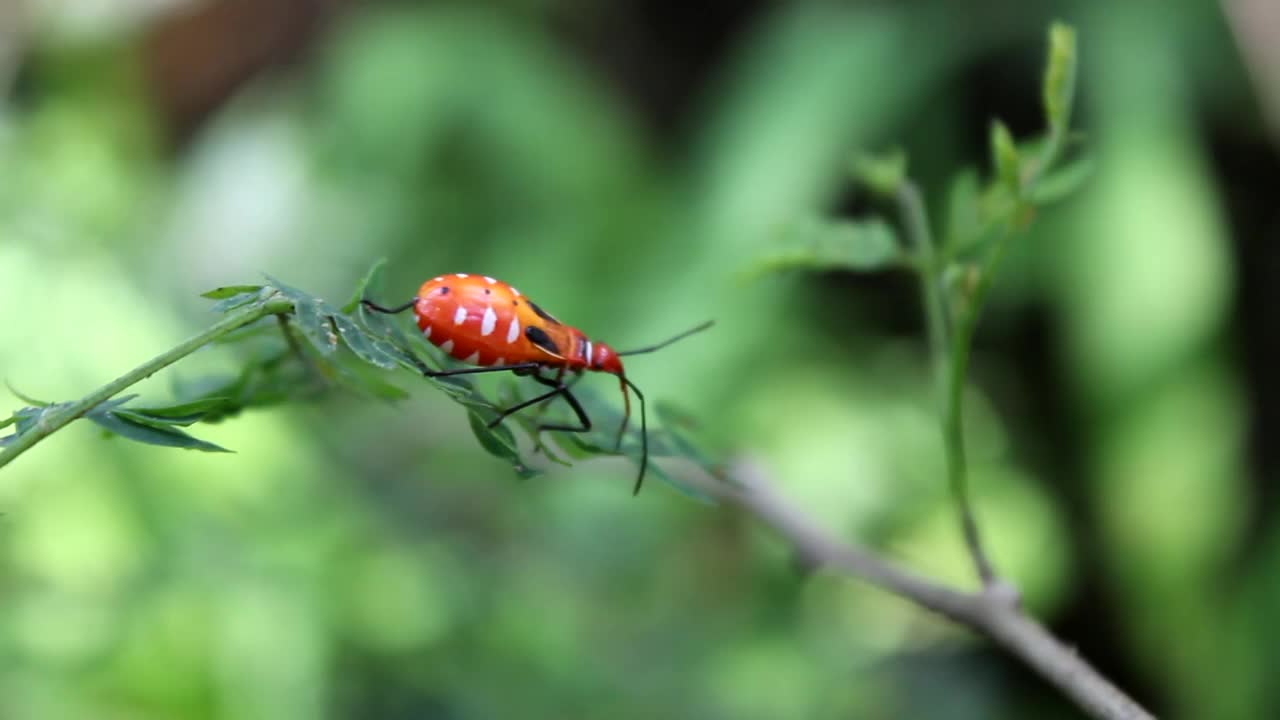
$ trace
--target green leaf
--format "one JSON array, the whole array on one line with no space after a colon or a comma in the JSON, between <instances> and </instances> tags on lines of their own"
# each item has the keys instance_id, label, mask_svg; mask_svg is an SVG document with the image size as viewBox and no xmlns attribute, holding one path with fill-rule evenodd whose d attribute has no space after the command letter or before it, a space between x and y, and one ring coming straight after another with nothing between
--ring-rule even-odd
<instances>
[{"instance_id":1,"label":"green leaf","mask_svg":"<svg viewBox=\"0 0 1280 720\"><path fill-rule=\"evenodd\" d=\"M251 303L257 300L264 299L264 293L259 289L240 293L224 298L210 307L210 312L220 313L224 313Z\"/></svg>"},{"instance_id":2,"label":"green leaf","mask_svg":"<svg viewBox=\"0 0 1280 720\"><path fill-rule=\"evenodd\" d=\"M361 306L361 300L365 298L368 289L376 277L387 263L387 258L383 257L376 260L355 288L349 301L341 308L342 312L349 314L353 313L357 308Z\"/></svg>"},{"instance_id":3,"label":"green leaf","mask_svg":"<svg viewBox=\"0 0 1280 720\"><path fill-rule=\"evenodd\" d=\"M31 406L38 407L45 407L55 404L51 402L43 401L38 400L24 394L16 389L16 388L6 380L5 385L12 394Z\"/></svg>"},{"instance_id":4,"label":"green leaf","mask_svg":"<svg viewBox=\"0 0 1280 720\"><path fill-rule=\"evenodd\" d=\"M247 294L256 294L264 287L260 285L230 285L216 288L201 294L201 297L217 300L228 299L238 295Z\"/></svg>"},{"instance_id":5,"label":"green leaf","mask_svg":"<svg viewBox=\"0 0 1280 720\"><path fill-rule=\"evenodd\" d=\"M263 274L279 294L288 299L295 302L320 302L318 298L282 282L272 276Z\"/></svg>"},{"instance_id":6,"label":"green leaf","mask_svg":"<svg viewBox=\"0 0 1280 720\"><path fill-rule=\"evenodd\" d=\"M187 402L178 402L167 405L128 408L130 411L150 418L158 422L175 425L190 425L203 419L208 416L224 414L234 404L231 398L222 396L213 396Z\"/></svg>"},{"instance_id":7,"label":"green leaf","mask_svg":"<svg viewBox=\"0 0 1280 720\"><path fill-rule=\"evenodd\" d=\"M363 306L359 306L355 316L366 331L395 347L397 351L395 357L407 368L424 374L433 370L419 356L413 340L399 329L392 319L381 313L369 310ZM427 342L414 332L418 347L425 346Z\"/></svg>"},{"instance_id":8,"label":"green leaf","mask_svg":"<svg viewBox=\"0 0 1280 720\"><path fill-rule=\"evenodd\" d=\"M86 417L93 422L113 434L138 442L160 446L199 450L207 452L231 452L226 449L212 443L195 438L176 428L124 409L91 412Z\"/></svg>"},{"instance_id":9,"label":"green leaf","mask_svg":"<svg viewBox=\"0 0 1280 720\"><path fill-rule=\"evenodd\" d=\"M319 303L311 299L295 300L295 311L291 318L290 322L313 347L323 355L331 355L336 349L338 339L329 320L328 316L322 313Z\"/></svg>"},{"instance_id":10,"label":"green leaf","mask_svg":"<svg viewBox=\"0 0 1280 720\"><path fill-rule=\"evenodd\" d=\"M1038 180L1029 192L1029 199L1036 205L1047 205L1060 201L1078 190L1092 175L1096 167L1093 155L1086 155L1066 162L1057 164L1053 170Z\"/></svg>"},{"instance_id":11,"label":"green leaf","mask_svg":"<svg viewBox=\"0 0 1280 720\"><path fill-rule=\"evenodd\" d=\"M509 428L500 424L492 429L487 427L487 422L480 412L469 410L468 415L469 424L473 433L482 447L488 452L494 456L512 463L513 469L523 478L532 478L542 473L538 470L530 467L521 460L519 450L514 437ZM495 413L489 417L496 417Z\"/></svg>"},{"instance_id":12,"label":"green leaf","mask_svg":"<svg viewBox=\"0 0 1280 720\"><path fill-rule=\"evenodd\" d=\"M723 464L714 460L685 435L683 431L694 429L695 421L690 415L670 404L660 402L655 404L655 414L661 422L667 437L672 446L673 454L692 460L712 476L722 480L727 477Z\"/></svg>"},{"instance_id":13,"label":"green leaf","mask_svg":"<svg viewBox=\"0 0 1280 720\"><path fill-rule=\"evenodd\" d=\"M786 270L847 270L865 272L887 269L905 264L905 258L892 228L884 221L877 219L851 221L811 219L792 229L783 240L784 247L758 261L748 274L754 276Z\"/></svg>"},{"instance_id":14,"label":"green leaf","mask_svg":"<svg viewBox=\"0 0 1280 720\"><path fill-rule=\"evenodd\" d=\"M345 344L359 357L366 362L385 369L395 369L399 363L396 357L387 353L384 348L378 345L375 340L361 330L351 319L344 315L338 314L332 316L332 320Z\"/></svg>"},{"instance_id":15,"label":"green leaf","mask_svg":"<svg viewBox=\"0 0 1280 720\"><path fill-rule=\"evenodd\" d=\"M1018 150L1012 135L1006 126L1000 120L993 120L990 132L990 140L993 163L998 181L1016 196L1019 194L1021 186L1021 162Z\"/></svg>"},{"instance_id":16,"label":"green leaf","mask_svg":"<svg viewBox=\"0 0 1280 720\"><path fill-rule=\"evenodd\" d=\"M1050 26L1048 54L1042 89L1042 96L1047 122L1052 133L1064 134L1069 126L1074 99L1076 76L1077 54L1076 32L1073 27L1061 22L1055 22Z\"/></svg>"},{"instance_id":17,"label":"green leaf","mask_svg":"<svg viewBox=\"0 0 1280 720\"><path fill-rule=\"evenodd\" d=\"M957 174L952 180L948 189L945 219L945 236L947 249L954 252L969 245L983 232L984 224L981 203L981 188L978 173L970 168Z\"/></svg>"},{"instance_id":18,"label":"green leaf","mask_svg":"<svg viewBox=\"0 0 1280 720\"><path fill-rule=\"evenodd\" d=\"M858 153L852 161L851 170L856 180L876 194L887 197L892 197L896 195L906 177L907 171L907 155L901 148L895 148L879 154Z\"/></svg>"}]
</instances>

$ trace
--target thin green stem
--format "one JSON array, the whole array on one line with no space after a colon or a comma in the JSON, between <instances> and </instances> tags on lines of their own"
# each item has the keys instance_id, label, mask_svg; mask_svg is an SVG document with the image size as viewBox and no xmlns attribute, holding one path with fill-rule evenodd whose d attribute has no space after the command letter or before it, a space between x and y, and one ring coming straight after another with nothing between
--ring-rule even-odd
<instances>
[{"instance_id":1,"label":"thin green stem","mask_svg":"<svg viewBox=\"0 0 1280 720\"><path fill-rule=\"evenodd\" d=\"M940 389L945 378L949 330L946 307L939 278L940 264L921 195L914 183L909 180L903 180L898 189L897 200L905 227L905 234L918 259L917 271L919 275L922 303L924 307L931 358L937 384Z\"/></svg>"},{"instance_id":2,"label":"thin green stem","mask_svg":"<svg viewBox=\"0 0 1280 720\"><path fill-rule=\"evenodd\" d=\"M60 410L44 417L30 430L16 437L13 442L0 453L0 467L4 466L45 438L119 393L208 344L233 331L269 315L286 313L292 310L292 303L287 300L277 297L231 314L209 328L166 352L161 354Z\"/></svg>"},{"instance_id":3,"label":"thin green stem","mask_svg":"<svg viewBox=\"0 0 1280 720\"><path fill-rule=\"evenodd\" d=\"M948 484L959 516L963 537L984 588L995 584L996 577L983 545L969 494L963 423L963 392L970 345L977 316L975 304L971 303L954 335L949 324L942 277L943 269L937 258L923 201L914 183L905 180L898 191L899 209L903 217L906 235L921 259L920 283L940 408L941 427L945 449ZM980 285L990 276L983 274Z\"/></svg>"}]
</instances>

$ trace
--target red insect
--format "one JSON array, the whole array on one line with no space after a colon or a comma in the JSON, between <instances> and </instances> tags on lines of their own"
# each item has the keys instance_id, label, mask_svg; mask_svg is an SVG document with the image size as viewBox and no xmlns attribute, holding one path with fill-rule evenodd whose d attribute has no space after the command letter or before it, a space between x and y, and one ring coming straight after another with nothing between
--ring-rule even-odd
<instances>
[{"instance_id":1,"label":"red insect","mask_svg":"<svg viewBox=\"0 0 1280 720\"><path fill-rule=\"evenodd\" d=\"M617 375L624 400L625 414L616 439L619 447L630 417L629 387L641 402L642 458L634 493L638 493L643 482L648 459L647 426L643 393L626 377L620 357L652 352L712 325L709 321L658 344L626 352L617 352L605 343L593 342L581 331L560 322L509 285L490 277L458 273L434 278L422 284L415 298L399 306L384 307L366 299L361 302L374 311L393 314L412 308L424 337L457 360L480 367L448 371L423 371L431 377L506 371L530 377L552 390L503 410L488 426L493 428L512 413L559 396L564 397L578 418L580 425L540 424L539 430L589 432L592 426L587 414L570 390L586 370ZM565 374L574 374L566 383Z\"/></svg>"}]
</instances>

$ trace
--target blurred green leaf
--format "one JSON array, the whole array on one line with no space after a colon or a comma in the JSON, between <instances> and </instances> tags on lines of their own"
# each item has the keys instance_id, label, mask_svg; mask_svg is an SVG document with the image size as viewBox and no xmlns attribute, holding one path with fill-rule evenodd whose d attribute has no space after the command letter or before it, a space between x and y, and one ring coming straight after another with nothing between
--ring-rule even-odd
<instances>
[{"instance_id":1,"label":"blurred green leaf","mask_svg":"<svg viewBox=\"0 0 1280 720\"><path fill-rule=\"evenodd\" d=\"M258 300L264 299L266 293L259 289L235 294L218 301L210 307L210 312L220 313L224 313L234 309L242 307Z\"/></svg>"},{"instance_id":2,"label":"blurred green leaf","mask_svg":"<svg viewBox=\"0 0 1280 720\"><path fill-rule=\"evenodd\" d=\"M1067 131L1074 99L1077 58L1076 34L1074 28L1061 22L1055 22L1050 26L1048 55L1042 90L1044 106L1047 122L1052 133L1061 135Z\"/></svg>"},{"instance_id":3,"label":"blurred green leaf","mask_svg":"<svg viewBox=\"0 0 1280 720\"><path fill-rule=\"evenodd\" d=\"M967 168L956 175L952 180L948 189L945 216L945 244L949 251L953 253L969 244L984 231L984 221L981 204L981 185L978 172L971 168Z\"/></svg>"},{"instance_id":4,"label":"blurred green leaf","mask_svg":"<svg viewBox=\"0 0 1280 720\"><path fill-rule=\"evenodd\" d=\"M201 297L217 300L228 299L238 295L249 294L255 294L264 287L260 285L232 285L216 288L201 294Z\"/></svg>"},{"instance_id":5,"label":"blurred green leaf","mask_svg":"<svg viewBox=\"0 0 1280 720\"><path fill-rule=\"evenodd\" d=\"M295 300L295 311L292 318L292 325L298 329L304 338L319 352L323 355L330 355L336 350L338 339L328 316L323 314L318 303L311 299Z\"/></svg>"},{"instance_id":6,"label":"blurred green leaf","mask_svg":"<svg viewBox=\"0 0 1280 720\"><path fill-rule=\"evenodd\" d=\"M1061 164L1039 179L1029 193L1029 199L1035 204L1041 206L1047 205L1060 201L1078 190L1094 173L1096 164L1092 155L1084 155Z\"/></svg>"},{"instance_id":7,"label":"blurred green leaf","mask_svg":"<svg viewBox=\"0 0 1280 720\"><path fill-rule=\"evenodd\" d=\"M522 461L518 446L512 433L505 425L500 424L492 428L487 427L487 421L477 410L469 410L467 414L470 427L481 447L494 456L510 462L518 475L523 478L532 478L542 473L538 470L530 467ZM495 412L491 417L497 417Z\"/></svg>"},{"instance_id":8,"label":"blurred green leaf","mask_svg":"<svg viewBox=\"0 0 1280 720\"><path fill-rule=\"evenodd\" d=\"M900 147L881 153L858 153L852 161L851 170L856 180L877 194L886 197L895 196L907 175L907 155Z\"/></svg>"},{"instance_id":9,"label":"blurred green leaf","mask_svg":"<svg viewBox=\"0 0 1280 720\"><path fill-rule=\"evenodd\" d=\"M993 165L999 182L1011 193L1016 197L1020 193L1021 187L1021 162L1019 152L1012 135L1006 126L1000 120L993 120L990 129L990 141Z\"/></svg>"},{"instance_id":10,"label":"blurred green leaf","mask_svg":"<svg viewBox=\"0 0 1280 720\"><path fill-rule=\"evenodd\" d=\"M207 452L231 452L226 449L212 443L198 439L172 426L124 409L106 410L98 409L87 414L86 418L113 434L142 443L160 446L199 450Z\"/></svg>"},{"instance_id":11,"label":"blurred green leaf","mask_svg":"<svg viewBox=\"0 0 1280 720\"><path fill-rule=\"evenodd\" d=\"M341 308L342 312L349 314L353 313L361 305L361 301L365 298L370 286L387 263L387 258L383 257L375 261L366 274L355 287L352 295L348 302Z\"/></svg>"},{"instance_id":12,"label":"blurred green leaf","mask_svg":"<svg viewBox=\"0 0 1280 720\"><path fill-rule=\"evenodd\" d=\"M130 408L130 411L165 423L179 425L188 425L193 424L210 415L224 413L233 403L230 398L222 396L215 396L187 402L179 402L167 405Z\"/></svg>"},{"instance_id":13,"label":"blurred green leaf","mask_svg":"<svg viewBox=\"0 0 1280 720\"><path fill-rule=\"evenodd\" d=\"M785 234L780 248L760 259L748 271L748 278L786 270L848 270L864 272L881 270L902 265L905 259L892 227L880 219L858 220L824 220L815 218L802 223Z\"/></svg>"},{"instance_id":14,"label":"blurred green leaf","mask_svg":"<svg viewBox=\"0 0 1280 720\"><path fill-rule=\"evenodd\" d=\"M15 388L13 385L6 381L5 385L12 394L33 407L45 407L53 404L53 403L39 400L24 394Z\"/></svg>"}]
</instances>

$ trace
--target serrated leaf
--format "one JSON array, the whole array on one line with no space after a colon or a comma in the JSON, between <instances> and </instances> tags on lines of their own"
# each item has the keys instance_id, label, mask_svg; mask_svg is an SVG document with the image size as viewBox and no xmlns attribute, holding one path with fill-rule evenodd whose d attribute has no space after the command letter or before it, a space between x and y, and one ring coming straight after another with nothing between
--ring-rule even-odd
<instances>
[{"instance_id":1,"label":"serrated leaf","mask_svg":"<svg viewBox=\"0 0 1280 720\"><path fill-rule=\"evenodd\" d=\"M177 428L153 420L125 409L118 409L99 412L95 411L85 417L111 433L134 441L157 446L191 449L209 452L231 452L215 444L198 439Z\"/></svg>"},{"instance_id":2,"label":"serrated leaf","mask_svg":"<svg viewBox=\"0 0 1280 720\"><path fill-rule=\"evenodd\" d=\"M419 356L413 341L404 333L384 314L371 311L360 305L355 316L368 333L377 337L396 348L395 356L407 368L424 374L433 370ZM425 345L426 341L416 334L419 345Z\"/></svg>"},{"instance_id":3,"label":"serrated leaf","mask_svg":"<svg viewBox=\"0 0 1280 720\"><path fill-rule=\"evenodd\" d=\"M249 293L256 294L264 286L258 285L230 285L216 288L201 294L201 297L217 300L228 299L238 295Z\"/></svg>"},{"instance_id":4,"label":"serrated leaf","mask_svg":"<svg viewBox=\"0 0 1280 720\"><path fill-rule=\"evenodd\" d=\"M323 355L331 355L336 349L338 339L327 315L321 312L321 306L312 299L295 300L295 311L291 317L290 322L315 349Z\"/></svg>"},{"instance_id":5,"label":"serrated leaf","mask_svg":"<svg viewBox=\"0 0 1280 720\"><path fill-rule=\"evenodd\" d=\"M377 346L372 338L361 330L352 320L344 315L338 314L331 318L345 344L359 357L366 362L385 369L392 369L398 366L398 360Z\"/></svg>"},{"instance_id":6,"label":"serrated leaf","mask_svg":"<svg viewBox=\"0 0 1280 720\"><path fill-rule=\"evenodd\" d=\"M361 300L365 298L369 287L380 272L387 263L387 258L383 257L376 260L356 286L350 299L341 309L343 313L352 314L361 304Z\"/></svg>"},{"instance_id":7,"label":"serrated leaf","mask_svg":"<svg viewBox=\"0 0 1280 720\"><path fill-rule=\"evenodd\" d=\"M756 264L749 274L759 275L786 270L846 270L866 272L886 269L904 264L905 259L893 229L884 221L877 219L851 221L847 220L832 221L812 219L792 229L783 239L783 247L767 255Z\"/></svg>"}]
</instances>

